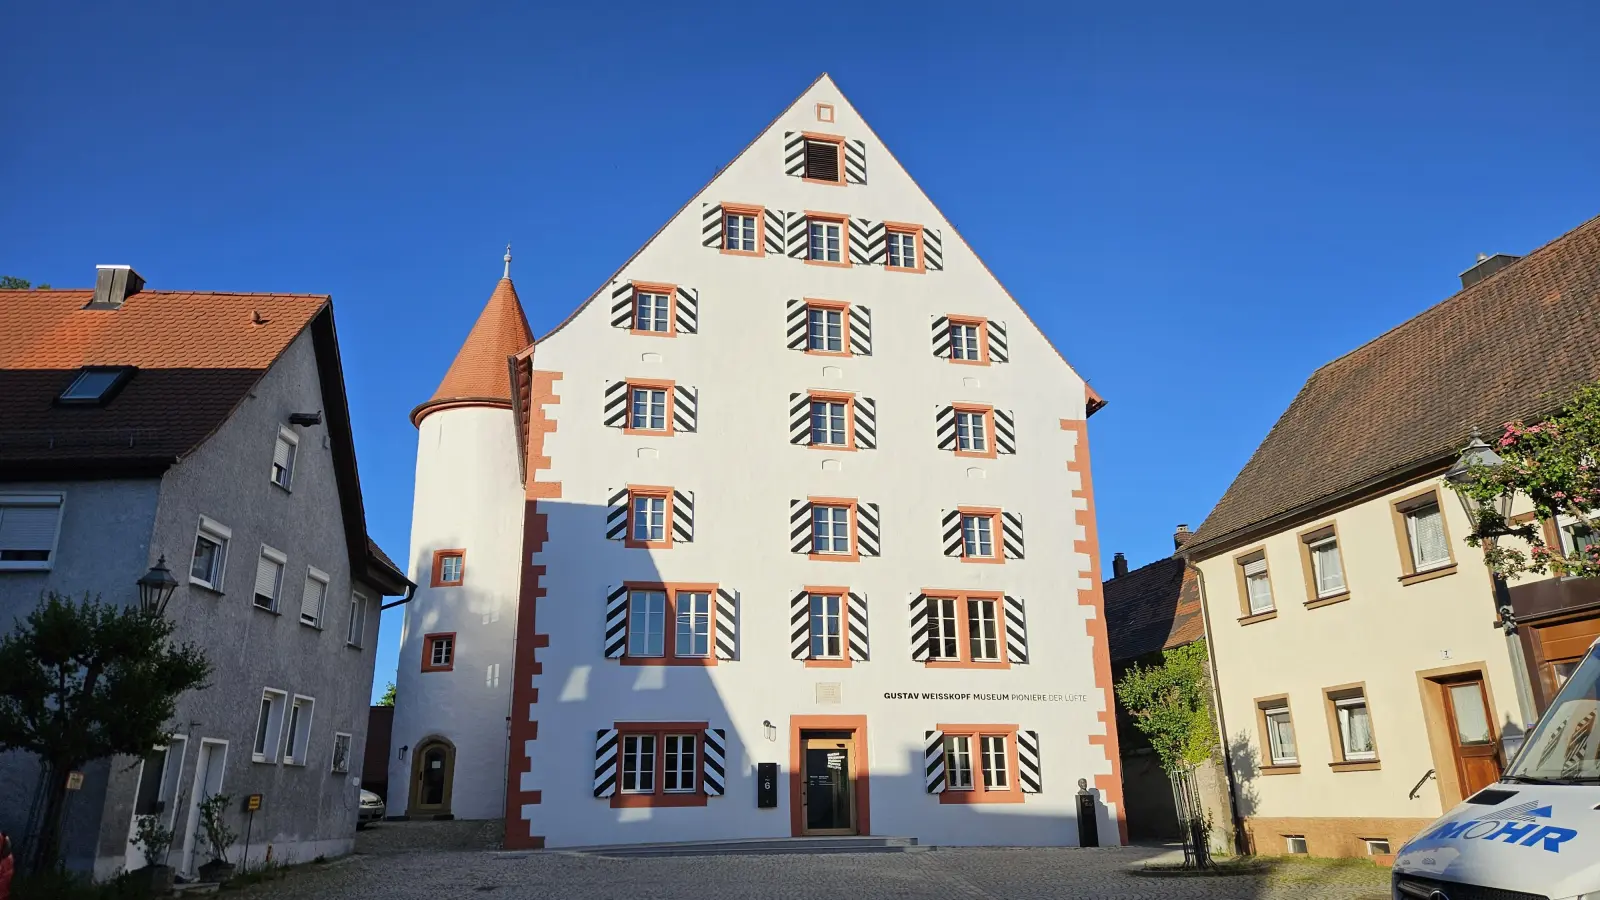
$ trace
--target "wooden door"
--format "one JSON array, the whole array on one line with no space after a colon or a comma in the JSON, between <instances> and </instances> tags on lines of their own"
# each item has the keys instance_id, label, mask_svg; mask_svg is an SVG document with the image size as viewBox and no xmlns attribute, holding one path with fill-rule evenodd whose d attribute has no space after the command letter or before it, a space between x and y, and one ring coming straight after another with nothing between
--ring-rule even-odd
<instances>
[{"instance_id":1,"label":"wooden door","mask_svg":"<svg viewBox=\"0 0 1600 900\"><path fill-rule=\"evenodd\" d=\"M415 750L411 802L408 814L446 818L450 813L453 776L454 748L447 742L433 740L422 744Z\"/></svg>"},{"instance_id":2,"label":"wooden door","mask_svg":"<svg viewBox=\"0 0 1600 900\"><path fill-rule=\"evenodd\" d=\"M844 835L857 833L855 797L856 760L853 736L802 738L802 785L801 792L803 833L810 835Z\"/></svg>"},{"instance_id":3,"label":"wooden door","mask_svg":"<svg viewBox=\"0 0 1600 900\"><path fill-rule=\"evenodd\" d=\"M1499 779L1500 769L1493 720L1488 708L1484 686L1480 677L1467 680L1446 682L1440 686L1444 691L1453 752L1463 796L1469 796Z\"/></svg>"}]
</instances>

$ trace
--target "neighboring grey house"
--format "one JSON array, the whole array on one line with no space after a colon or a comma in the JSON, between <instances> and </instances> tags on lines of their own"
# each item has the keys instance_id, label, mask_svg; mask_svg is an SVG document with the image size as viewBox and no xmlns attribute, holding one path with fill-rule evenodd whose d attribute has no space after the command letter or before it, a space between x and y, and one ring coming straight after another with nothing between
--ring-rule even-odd
<instances>
[{"instance_id":1,"label":"neighboring grey house","mask_svg":"<svg viewBox=\"0 0 1600 900\"><path fill-rule=\"evenodd\" d=\"M180 584L166 609L180 639L201 643L215 667L209 687L179 700L173 743L143 759L120 758L91 765L68 802L63 850L69 867L104 877L145 862L128 840L136 812L162 815L177 834L168 861L186 873L210 859L198 830L197 804L205 794L227 793L234 830L246 834L245 796L264 795L249 824L249 859L303 860L348 852L353 843L381 598L408 592L406 576L368 539L330 298L326 296L142 291L142 280L126 267L99 267L96 289L0 293L0 626L8 629L50 590L135 604L137 580L163 557ZM27 753L0 754L0 829L24 839L39 806L37 760Z\"/></svg>"}]
</instances>

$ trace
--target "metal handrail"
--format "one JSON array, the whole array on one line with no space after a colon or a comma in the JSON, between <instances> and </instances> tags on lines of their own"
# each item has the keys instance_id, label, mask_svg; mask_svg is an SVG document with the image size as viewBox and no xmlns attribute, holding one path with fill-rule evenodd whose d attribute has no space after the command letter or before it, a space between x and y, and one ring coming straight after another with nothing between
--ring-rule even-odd
<instances>
[{"instance_id":1,"label":"metal handrail","mask_svg":"<svg viewBox=\"0 0 1600 900\"><path fill-rule=\"evenodd\" d=\"M1407 799L1416 799L1420 790L1425 783L1436 774L1436 769L1430 768L1422 777L1411 790Z\"/></svg>"}]
</instances>

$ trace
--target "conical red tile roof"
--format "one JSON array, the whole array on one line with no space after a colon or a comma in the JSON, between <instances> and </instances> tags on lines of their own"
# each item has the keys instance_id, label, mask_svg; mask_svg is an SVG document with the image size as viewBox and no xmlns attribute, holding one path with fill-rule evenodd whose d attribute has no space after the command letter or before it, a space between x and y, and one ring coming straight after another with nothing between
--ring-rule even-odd
<instances>
[{"instance_id":1,"label":"conical red tile roof","mask_svg":"<svg viewBox=\"0 0 1600 900\"><path fill-rule=\"evenodd\" d=\"M507 358L530 345L533 336L511 279L503 276L432 398L412 411L411 420L416 425L429 413L446 407L461 406L478 406L511 407L511 387Z\"/></svg>"}]
</instances>

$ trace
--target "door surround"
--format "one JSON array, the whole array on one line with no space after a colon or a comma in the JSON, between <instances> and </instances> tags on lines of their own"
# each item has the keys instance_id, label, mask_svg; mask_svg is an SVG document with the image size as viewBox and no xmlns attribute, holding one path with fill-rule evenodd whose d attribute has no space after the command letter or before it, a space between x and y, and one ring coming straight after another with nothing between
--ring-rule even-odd
<instances>
[{"instance_id":1,"label":"door surround","mask_svg":"<svg viewBox=\"0 0 1600 900\"><path fill-rule=\"evenodd\" d=\"M1417 671L1426 731L1430 748L1442 812L1451 809L1466 798L1458 772L1454 752L1454 742L1445 693L1448 683L1470 677L1481 680L1487 703L1487 712L1498 754L1500 748L1498 712L1487 664L1481 660L1433 669Z\"/></svg>"},{"instance_id":2,"label":"door surround","mask_svg":"<svg viewBox=\"0 0 1600 900\"><path fill-rule=\"evenodd\" d=\"M438 735L430 735L417 743L412 751L411 775L408 787L407 818L446 819L452 817L453 775L456 758L456 749L452 741ZM443 784L441 803L436 806L422 807L420 790L423 771L423 764L428 751L436 747L442 748L445 754Z\"/></svg>"},{"instance_id":3,"label":"door surround","mask_svg":"<svg viewBox=\"0 0 1600 900\"><path fill-rule=\"evenodd\" d=\"M193 783L186 806L184 834L178 871L188 874L195 870L194 859L201 849L197 844L196 833L200 826L200 812L199 807L204 795L208 793L207 784L213 782L217 784L216 792L220 793L225 775L229 744L229 740L217 738L201 738ZM213 749L220 755L215 759L216 777L212 777L212 759L207 752Z\"/></svg>"},{"instance_id":4,"label":"door surround","mask_svg":"<svg viewBox=\"0 0 1600 900\"><path fill-rule=\"evenodd\" d=\"M802 777L803 763L803 731L850 732L854 747L856 778L854 788L856 823L856 833L863 836L871 834L870 825L869 754L867 738L867 720L865 715L809 715L790 717L789 802L792 837L806 836L802 800L804 788Z\"/></svg>"}]
</instances>

